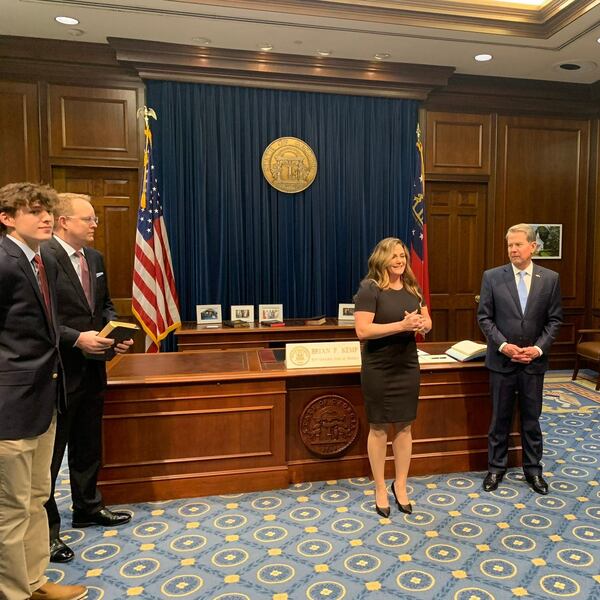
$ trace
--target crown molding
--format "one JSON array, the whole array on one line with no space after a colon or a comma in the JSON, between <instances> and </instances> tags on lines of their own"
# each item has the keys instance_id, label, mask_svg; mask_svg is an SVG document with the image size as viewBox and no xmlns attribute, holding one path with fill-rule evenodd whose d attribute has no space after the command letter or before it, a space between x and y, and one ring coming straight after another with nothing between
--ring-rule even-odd
<instances>
[{"instance_id":1,"label":"crown molding","mask_svg":"<svg viewBox=\"0 0 600 600\"><path fill-rule=\"evenodd\" d=\"M229 0L225 3L217 0L167 0L171 3L206 6L215 6L246 10L256 13L265 12L367 22L464 31L509 36L519 36L537 39L547 39L598 5L600 0L551 0L541 7L532 7L489 0L468 1L414 0L403 2L392 0L263 0L259 3L254 0Z\"/></svg>"},{"instance_id":2,"label":"crown molding","mask_svg":"<svg viewBox=\"0 0 600 600\"><path fill-rule=\"evenodd\" d=\"M108 38L108 43L114 51L118 62L134 69L142 79L154 79L199 82L228 85L302 90L361 95L410 98L424 100L433 89L445 86L455 68L435 66L325 58L286 54L232 50L117 38Z\"/></svg>"},{"instance_id":3,"label":"crown molding","mask_svg":"<svg viewBox=\"0 0 600 600\"><path fill-rule=\"evenodd\" d=\"M134 70L125 68L117 62L114 51L106 44L100 44L39 38L30 38L14 36L0 36L0 73L3 77L13 80L30 80L34 79L51 82L84 81L94 84L110 82L138 87L143 84Z\"/></svg>"},{"instance_id":4,"label":"crown molding","mask_svg":"<svg viewBox=\"0 0 600 600\"><path fill-rule=\"evenodd\" d=\"M450 78L446 87L432 91L424 105L427 110L474 113L487 112L496 112L500 114L525 114L587 118L600 116L600 108L596 94L600 93L599 82L592 85L512 78L490 77L455 74Z\"/></svg>"}]
</instances>

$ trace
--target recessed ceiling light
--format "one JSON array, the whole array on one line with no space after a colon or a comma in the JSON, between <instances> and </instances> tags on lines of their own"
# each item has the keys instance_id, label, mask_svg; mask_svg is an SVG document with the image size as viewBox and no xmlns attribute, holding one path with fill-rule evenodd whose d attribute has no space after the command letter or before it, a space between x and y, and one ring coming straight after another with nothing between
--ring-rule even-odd
<instances>
[{"instance_id":1,"label":"recessed ceiling light","mask_svg":"<svg viewBox=\"0 0 600 600\"><path fill-rule=\"evenodd\" d=\"M54 19L58 22L65 25L75 25L79 24L79 20L75 18L66 16L58 16Z\"/></svg>"},{"instance_id":2,"label":"recessed ceiling light","mask_svg":"<svg viewBox=\"0 0 600 600\"><path fill-rule=\"evenodd\" d=\"M572 58L563 62L556 63L551 67L554 71L565 75L565 72L573 73L578 75L582 73L590 73L598 69L598 65L596 62L589 60L581 60L576 58Z\"/></svg>"},{"instance_id":3,"label":"recessed ceiling light","mask_svg":"<svg viewBox=\"0 0 600 600\"><path fill-rule=\"evenodd\" d=\"M195 37L191 39L193 40L193 41L202 45L209 45L211 44L211 40L209 38L203 37Z\"/></svg>"},{"instance_id":4,"label":"recessed ceiling light","mask_svg":"<svg viewBox=\"0 0 600 600\"><path fill-rule=\"evenodd\" d=\"M573 63L564 63L559 65L559 68L564 70L571 71L579 70L581 69L581 65Z\"/></svg>"},{"instance_id":5,"label":"recessed ceiling light","mask_svg":"<svg viewBox=\"0 0 600 600\"><path fill-rule=\"evenodd\" d=\"M482 54L475 55L474 59L479 62L485 62L490 61L493 59L493 55L484 53Z\"/></svg>"},{"instance_id":6,"label":"recessed ceiling light","mask_svg":"<svg viewBox=\"0 0 600 600\"><path fill-rule=\"evenodd\" d=\"M265 42L259 46L260 50L261 50L265 52L271 51L273 49L273 45L267 42Z\"/></svg>"},{"instance_id":7,"label":"recessed ceiling light","mask_svg":"<svg viewBox=\"0 0 600 600\"><path fill-rule=\"evenodd\" d=\"M333 53L332 52L331 50L317 50L317 54L324 57L329 56Z\"/></svg>"},{"instance_id":8,"label":"recessed ceiling light","mask_svg":"<svg viewBox=\"0 0 600 600\"><path fill-rule=\"evenodd\" d=\"M597 40L597 41L600 45L600 36Z\"/></svg>"},{"instance_id":9,"label":"recessed ceiling light","mask_svg":"<svg viewBox=\"0 0 600 600\"><path fill-rule=\"evenodd\" d=\"M377 60L384 60L390 57L390 54L388 53L377 53L372 57L375 58Z\"/></svg>"}]
</instances>

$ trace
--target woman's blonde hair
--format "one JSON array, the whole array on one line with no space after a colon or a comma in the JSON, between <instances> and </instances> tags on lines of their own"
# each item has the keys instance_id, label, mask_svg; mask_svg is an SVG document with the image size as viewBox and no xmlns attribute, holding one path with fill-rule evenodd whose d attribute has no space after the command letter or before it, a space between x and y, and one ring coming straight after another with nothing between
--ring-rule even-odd
<instances>
[{"instance_id":1,"label":"woman's blonde hair","mask_svg":"<svg viewBox=\"0 0 600 600\"><path fill-rule=\"evenodd\" d=\"M389 275L387 269L396 246L400 245L405 253L406 259L406 266L401 278L403 284L407 291L416 296L421 303L423 299L415 276L410 266L409 253L408 249L402 240L393 237L389 237L380 241L375 247L368 260L368 272L365 279L373 280L380 289L388 289L390 284Z\"/></svg>"}]
</instances>

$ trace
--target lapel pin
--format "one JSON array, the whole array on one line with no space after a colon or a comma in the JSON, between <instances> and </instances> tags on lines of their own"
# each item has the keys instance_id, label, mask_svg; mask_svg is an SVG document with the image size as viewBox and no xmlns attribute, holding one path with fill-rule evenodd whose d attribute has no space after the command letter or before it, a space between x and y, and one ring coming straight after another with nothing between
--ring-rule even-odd
<instances>
[{"instance_id":1,"label":"lapel pin","mask_svg":"<svg viewBox=\"0 0 600 600\"><path fill-rule=\"evenodd\" d=\"M542 276L539 274L534 275L539 278Z\"/></svg>"}]
</instances>

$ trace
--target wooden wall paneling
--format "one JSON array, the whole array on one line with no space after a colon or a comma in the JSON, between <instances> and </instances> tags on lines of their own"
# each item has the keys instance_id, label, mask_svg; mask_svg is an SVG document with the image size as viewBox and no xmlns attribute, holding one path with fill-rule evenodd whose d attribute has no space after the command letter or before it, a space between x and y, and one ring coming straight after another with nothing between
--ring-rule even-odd
<instances>
[{"instance_id":1,"label":"wooden wall paneling","mask_svg":"<svg viewBox=\"0 0 600 600\"><path fill-rule=\"evenodd\" d=\"M481 276L485 266L487 195L487 185L479 183L449 183L431 182L427 184L426 203L427 201L430 288L433 329L428 338L433 341L468 339L482 339L476 318L476 298L480 290Z\"/></svg>"},{"instance_id":2,"label":"wooden wall paneling","mask_svg":"<svg viewBox=\"0 0 600 600\"><path fill-rule=\"evenodd\" d=\"M499 135L497 191L496 247L495 256L498 265L506 261L505 233L508 226L521 222L538 223L558 223L563 224L562 259L538 261L542 265L560 272L563 298L566 306L584 307L585 279L577 275L586 272L587 210L587 184L589 161L589 121L520 117L499 117Z\"/></svg>"},{"instance_id":3,"label":"wooden wall paneling","mask_svg":"<svg viewBox=\"0 0 600 600\"><path fill-rule=\"evenodd\" d=\"M427 174L471 174L490 175L492 119L490 114L462 114L427 111L427 116L425 146L425 168Z\"/></svg>"},{"instance_id":4,"label":"wooden wall paneling","mask_svg":"<svg viewBox=\"0 0 600 600\"><path fill-rule=\"evenodd\" d=\"M36 83L27 83L7 81L0 81L0 186L13 182L26 181L38 182L40 178L40 133L38 106L38 89Z\"/></svg>"},{"instance_id":5,"label":"wooden wall paneling","mask_svg":"<svg viewBox=\"0 0 600 600\"><path fill-rule=\"evenodd\" d=\"M587 244L588 194L590 121L563 119L501 116L498 120L498 170L496 182L495 265L507 262L505 236L506 228L519 222L538 223L559 223L563 225L562 258L554 260L539 260L538 264L556 271L560 274L565 320L565 327L552 351L563 363L568 360L566 356L574 353L574 340L568 330L583 321L588 284L582 274L587 273Z\"/></svg>"},{"instance_id":6,"label":"wooden wall paneling","mask_svg":"<svg viewBox=\"0 0 600 600\"><path fill-rule=\"evenodd\" d=\"M428 251L430 286L430 310L432 321L432 330L428 337L434 341L441 340L451 340L450 334L451 320L448 303L443 300L450 292L452 273L451 266L447 261L446 249L450 247L452 235L450 229L450 208L449 189L437 189L428 183L427 193L425 197L427 205Z\"/></svg>"},{"instance_id":7,"label":"wooden wall paneling","mask_svg":"<svg viewBox=\"0 0 600 600\"><path fill-rule=\"evenodd\" d=\"M99 164L137 165L139 160L139 141L136 112L137 108L137 89L98 87L90 87L50 84L48 88L49 148L50 159L54 162L63 162L69 159L82 159Z\"/></svg>"},{"instance_id":8,"label":"wooden wall paneling","mask_svg":"<svg viewBox=\"0 0 600 600\"><path fill-rule=\"evenodd\" d=\"M591 263L591 272L588 281L591 281L591 288L589 296L591 315L600 321L600 201L600 119L593 120L592 150L590 163L592 175L590 182L592 192L588 223L589 238L593 256ZM600 90L600 86L595 87Z\"/></svg>"},{"instance_id":9,"label":"wooden wall paneling","mask_svg":"<svg viewBox=\"0 0 600 600\"><path fill-rule=\"evenodd\" d=\"M579 309L572 309L566 308L564 311L564 321L556 340L552 347L550 358L550 366L554 369L569 369L573 368L574 360L574 351L578 338L577 331L586 326L586 321L584 313Z\"/></svg>"},{"instance_id":10,"label":"wooden wall paneling","mask_svg":"<svg viewBox=\"0 0 600 600\"><path fill-rule=\"evenodd\" d=\"M53 167L53 184L58 191L88 194L92 197L92 202L99 220L99 225L96 232L94 245L104 256L110 291L116 310L120 316L131 316L131 300L133 257L136 227L138 200L138 172L134 169L113 169L82 167Z\"/></svg>"}]
</instances>

